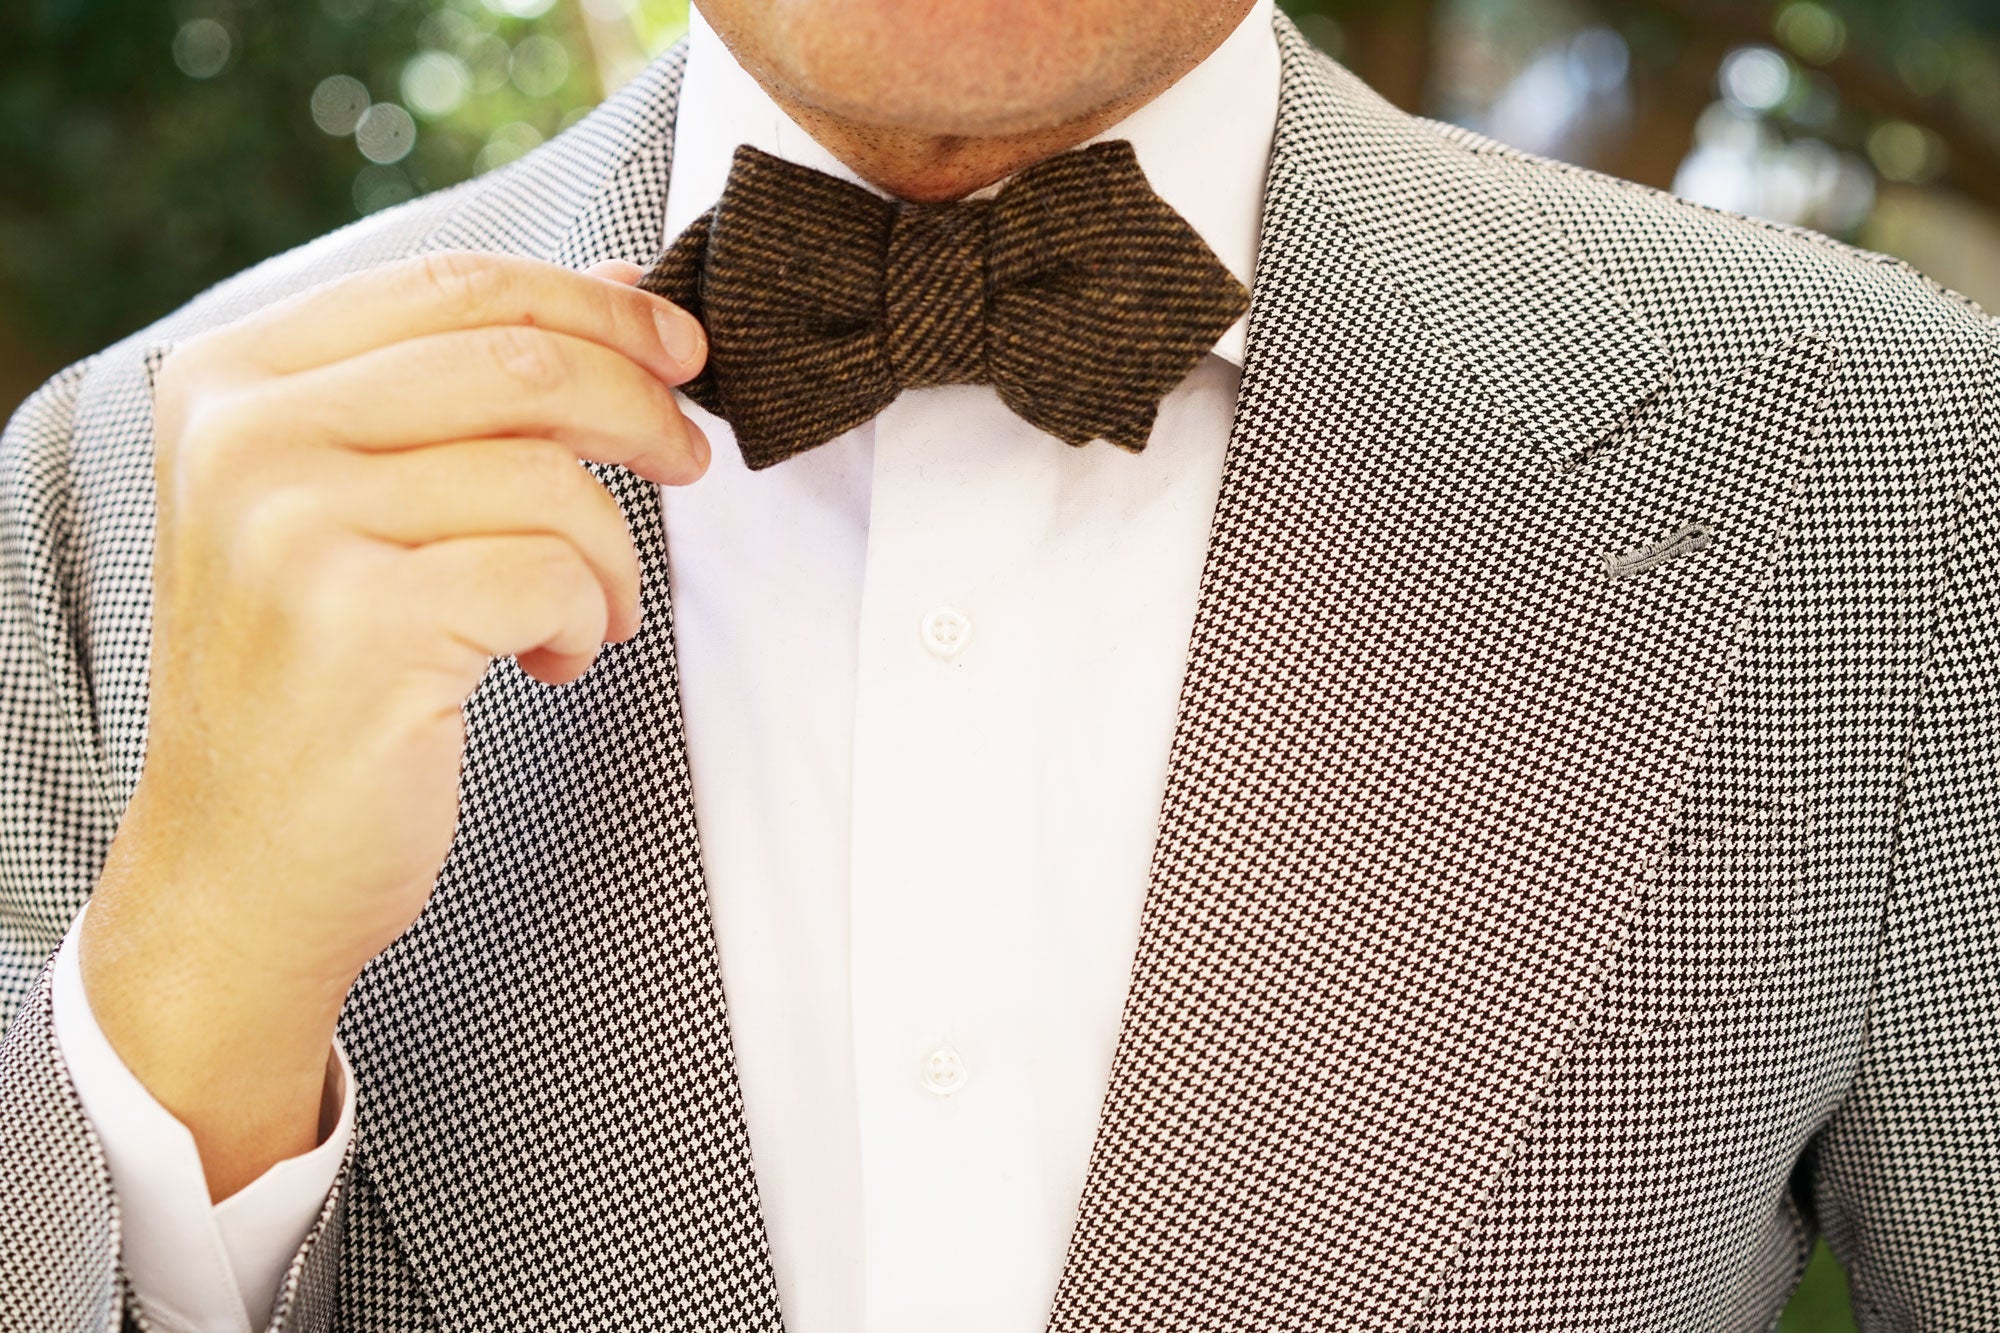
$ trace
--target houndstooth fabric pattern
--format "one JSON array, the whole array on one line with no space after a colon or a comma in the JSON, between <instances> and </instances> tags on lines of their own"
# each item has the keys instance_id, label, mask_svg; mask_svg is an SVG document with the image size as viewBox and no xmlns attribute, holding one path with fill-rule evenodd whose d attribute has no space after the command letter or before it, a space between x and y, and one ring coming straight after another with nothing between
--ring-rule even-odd
<instances>
[{"instance_id":1,"label":"houndstooth fabric pattern","mask_svg":"<svg viewBox=\"0 0 2000 1333\"><path fill-rule=\"evenodd\" d=\"M118 1210L102 1152L88 1129L82 1106L62 1074L51 1014L51 990L41 985L0 1040L0 1184L6 1203L0 1214L0 1313L8 1327L29 1327L13 1320L33 1314L43 1327L59 1329L115 1329L121 1307L116 1266Z\"/></svg>"},{"instance_id":2,"label":"houndstooth fabric pattern","mask_svg":"<svg viewBox=\"0 0 2000 1333\"><path fill-rule=\"evenodd\" d=\"M1060 1331L1769 1329L1821 1233L1848 1265L1864 1329L2000 1329L2000 489L2000 334L1980 310L1893 261L1537 158L1391 110L1279 19L1283 84L1241 392L1200 597L1121 1040L1050 1326ZM635 528L645 572L646 629L565 690L498 664L471 705L461 833L429 909L361 978L342 1023L361 1089L356 1140L326 1213L295 1263L275 1323L290 1330L781 1328L736 1088L678 709L664 537L651 487L599 466ZM160 325L59 376L15 416L0 447L0 984L15 1015L0 1051L0 1323L34 1329L116 1328L125 1297L108 1178L56 1052L40 967L91 884L143 755L150 495L148 353L303 286L402 255L462 245L584 263L657 258L679 51L567 134L500 173L371 219L226 283Z\"/></svg>"}]
</instances>

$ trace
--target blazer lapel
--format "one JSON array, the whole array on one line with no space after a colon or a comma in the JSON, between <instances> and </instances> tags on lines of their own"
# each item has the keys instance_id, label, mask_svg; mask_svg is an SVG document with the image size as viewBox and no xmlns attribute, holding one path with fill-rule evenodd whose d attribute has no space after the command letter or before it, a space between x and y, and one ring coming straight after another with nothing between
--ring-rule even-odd
<instances>
[{"instance_id":1,"label":"blazer lapel","mask_svg":"<svg viewBox=\"0 0 2000 1333\"><path fill-rule=\"evenodd\" d=\"M445 1327L595 1327L605 1322L674 1329L774 1330L781 1324L744 1125L702 869L680 712L664 537L656 489L620 468L593 467L622 505L643 562L644 630L629 644L609 647L585 679L561 689L535 683L510 662L496 664L469 706L460 831L428 907L408 933L368 968L350 1001L342 1028L362 1086L358 1168L378 1195L430 1305ZM649 263L660 247L673 111L682 65L670 56L610 105L613 143L585 136L572 149L600 159L557 164L604 183L564 235L537 234L548 200L497 193L488 206L462 214L426 248L471 244L540 253L575 268L612 256Z\"/></svg>"},{"instance_id":2,"label":"blazer lapel","mask_svg":"<svg viewBox=\"0 0 2000 1333\"><path fill-rule=\"evenodd\" d=\"M1739 631L1788 527L1830 353L1808 333L1779 331L1766 354L1719 384L1670 385L1661 344L1556 232L1478 158L1391 110L1281 22L1283 89L1243 383L1198 608L1139 949L1096 1145L1050 1327L1062 1330L1394 1329L1411 1323L1519 1145L1590 1010L1662 844L1732 669Z\"/></svg>"}]
</instances>

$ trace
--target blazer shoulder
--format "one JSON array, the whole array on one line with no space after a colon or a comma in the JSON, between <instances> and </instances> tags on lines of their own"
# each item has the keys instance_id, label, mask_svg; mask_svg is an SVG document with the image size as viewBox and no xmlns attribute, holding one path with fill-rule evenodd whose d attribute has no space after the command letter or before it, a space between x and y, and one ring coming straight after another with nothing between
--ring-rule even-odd
<instances>
[{"instance_id":1,"label":"blazer shoulder","mask_svg":"<svg viewBox=\"0 0 2000 1333\"><path fill-rule=\"evenodd\" d=\"M1991 355L1997 321L1975 301L1899 258L1850 244L1809 228L1744 215L1592 169L1518 150L1463 127L1420 119L1437 137L1482 160L1528 193L1542 213L1625 292L1638 310L1665 326L1681 326L1712 334L1727 328L1731 311L1739 315L1741 338L1751 339L1758 324L1812 329L1840 343L1865 345L1908 333L1914 320L1928 337L1944 339L1959 355Z\"/></svg>"}]
</instances>

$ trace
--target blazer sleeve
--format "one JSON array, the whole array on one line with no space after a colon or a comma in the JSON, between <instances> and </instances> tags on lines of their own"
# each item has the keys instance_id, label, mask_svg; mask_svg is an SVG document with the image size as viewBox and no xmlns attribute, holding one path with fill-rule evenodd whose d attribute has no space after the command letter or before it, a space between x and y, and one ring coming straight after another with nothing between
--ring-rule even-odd
<instances>
[{"instance_id":1,"label":"blazer sleeve","mask_svg":"<svg viewBox=\"0 0 2000 1333\"><path fill-rule=\"evenodd\" d=\"M2000 1327L2000 1053L2000 438L2000 412L1991 383L2000 376L2000 350L1989 382L1983 439L1971 453L1931 610L1923 689L1908 740L1893 875L1888 888L1864 1053L1848 1097L1806 1157L1806 1193L1831 1248L1847 1269L1856 1321L1865 1330L1947 1330Z\"/></svg>"},{"instance_id":2,"label":"blazer sleeve","mask_svg":"<svg viewBox=\"0 0 2000 1333\"><path fill-rule=\"evenodd\" d=\"M0 1316L7 1327L104 1331L148 1327L120 1268L120 1211L102 1150L63 1063L54 1028L50 961L65 924L90 893L115 830L119 812L101 761L76 615L79 556L71 529L78 407L92 362L65 370L25 403L0 436L0 1025ZM326 1204L288 1269L269 1326L273 1333L320 1333L332 1325L352 1149Z\"/></svg>"}]
</instances>

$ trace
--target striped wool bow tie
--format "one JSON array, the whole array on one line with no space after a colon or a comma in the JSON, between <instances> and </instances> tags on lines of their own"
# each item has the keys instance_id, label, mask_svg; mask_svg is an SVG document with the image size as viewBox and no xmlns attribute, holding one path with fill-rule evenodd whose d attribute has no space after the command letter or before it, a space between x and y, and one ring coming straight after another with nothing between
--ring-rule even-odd
<instances>
[{"instance_id":1,"label":"striped wool bow tie","mask_svg":"<svg viewBox=\"0 0 2000 1333\"><path fill-rule=\"evenodd\" d=\"M709 365L681 390L732 426L748 468L759 470L832 439L880 414L903 388L991 383L1006 406L1036 427L1076 447L1101 438L1134 453L1145 447L1160 402L1247 308L1249 295L1185 220L1151 190L1128 141L1111 141L1062 153L1023 170L989 200L923 205L884 199L860 186L740 145L720 201L679 237L639 285L695 313L709 334Z\"/></svg>"}]
</instances>

